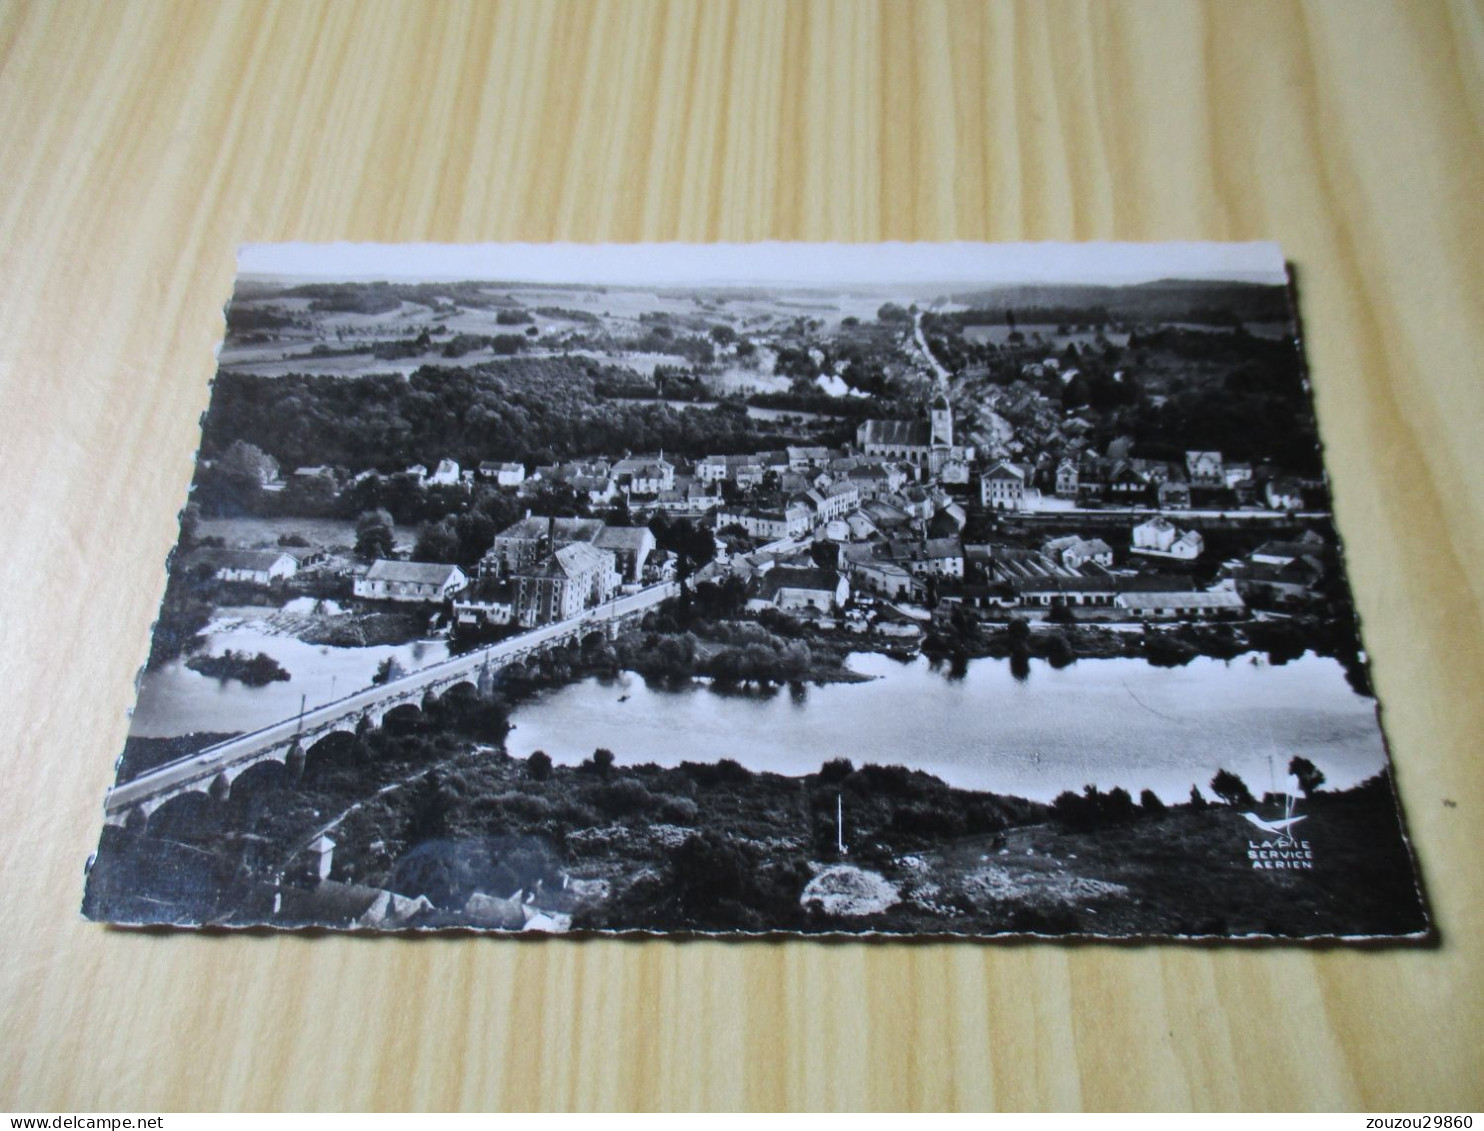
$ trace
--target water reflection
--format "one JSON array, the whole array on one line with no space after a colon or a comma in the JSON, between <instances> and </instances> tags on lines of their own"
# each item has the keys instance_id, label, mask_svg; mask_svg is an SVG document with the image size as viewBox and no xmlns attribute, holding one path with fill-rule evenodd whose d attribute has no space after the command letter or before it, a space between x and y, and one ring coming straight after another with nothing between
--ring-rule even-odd
<instances>
[{"instance_id":1,"label":"water reflection","mask_svg":"<svg viewBox=\"0 0 1484 1131\"><path fill-rule=\"evenodd\" d=\"M1336 789L1356 783L1383 768L1385 758L1373 702L1352 692L1339 662L1310 655L1281 666L1200 658L1181 668L1157 668L1135 659L1084 659L1059 669L1041 660L974 660L938 665L866 653L851 656L852 669L875 677L871 682L816 685L782 694L688 685L651 685L628 672L616 681L590 679L542 695L517 709L510 752L522 756L540 747L559 761L577 763L603 745L628 762L734 759L751 768L798 774L816 771L829 758L904 764L933 772L953 784L1048 799L1067 788L1122 786L1135 794L1149 787L1167 801L1184 800L1193 782L1205 787L1218 768L1232 769L1258 792L1282 784L1289 758L1301 753L1320 766Z\"/></svg>"}]
</instances>

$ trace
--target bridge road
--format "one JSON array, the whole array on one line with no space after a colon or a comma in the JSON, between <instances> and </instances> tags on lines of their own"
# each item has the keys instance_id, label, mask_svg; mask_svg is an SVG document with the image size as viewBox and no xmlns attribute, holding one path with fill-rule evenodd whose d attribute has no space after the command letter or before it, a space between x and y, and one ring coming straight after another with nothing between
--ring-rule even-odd
<instances>
[{"instance_id":1,"label":"bridge road","mask_svg":"<svg viewBox=\"0 0 1484 1131\"><path fill-rule=\"evenodd\" d=\"M356 718L390 700L408 701L431 688L475 673L486 664L500 664L552 642L636 614L679 592L678 585L669 581L585 611L582 615L541 627L478 650L433 664L389 683L368 688L264 728L234 737L149 771L111 790L104 806L108 819L126 813L134 806L162 795L183 792L185 786L211 781L222 770L242 760L290 744L301 735L321 731L351 716Z\"/></svg>"}]
</instances>

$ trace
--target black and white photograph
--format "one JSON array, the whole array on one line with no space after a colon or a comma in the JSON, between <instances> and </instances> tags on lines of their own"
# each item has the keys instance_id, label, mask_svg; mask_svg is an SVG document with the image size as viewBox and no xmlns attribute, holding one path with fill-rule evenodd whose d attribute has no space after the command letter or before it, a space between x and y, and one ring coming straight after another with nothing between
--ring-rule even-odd
<instances>
[{"instance_id":1,"label":"black and white photograph","mask_svg":"<svg viewBox=\"0 0 1484 1131\"><path fill-rule=\"evenodd\" d=\"M116 640L121 665L144 663L83 904L88 918L125 925L569 933L1354 940L1426 939L1429 919L1408 843L1335 523L1288 269L1275 244L339 245L244 247L194 468L148 649Z\"/></svg>"}]
</instances>

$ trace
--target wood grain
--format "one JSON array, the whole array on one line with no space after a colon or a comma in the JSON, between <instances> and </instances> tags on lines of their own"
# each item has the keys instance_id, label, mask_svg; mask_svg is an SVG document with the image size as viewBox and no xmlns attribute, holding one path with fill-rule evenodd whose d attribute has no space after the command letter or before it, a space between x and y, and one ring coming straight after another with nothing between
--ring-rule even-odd
<instances>
[{"instance_id":1,"label":"wood grain","mask_svg":"<svg viewBox=\"0 0 1484 1131\"><path fill-rule=\"evenodd\" d=\"M0 1106L36 1110L340 1108L1346 1108L1449 1111L1484 1107L1481 820L1484 813L1484 380L1484 11L1469 3L678 3L148 4L81 1L0 6L0 530L0 717L4 722L0 873L8 936L0 951ZM1296 262L1337 509L1409 818L1443 938L1439 948L1384 951L1044 945L431 941L130 934L82 923L75 910L185 491L238 242L266 240L1271 239Z\"/></svg>"}]
</instances>

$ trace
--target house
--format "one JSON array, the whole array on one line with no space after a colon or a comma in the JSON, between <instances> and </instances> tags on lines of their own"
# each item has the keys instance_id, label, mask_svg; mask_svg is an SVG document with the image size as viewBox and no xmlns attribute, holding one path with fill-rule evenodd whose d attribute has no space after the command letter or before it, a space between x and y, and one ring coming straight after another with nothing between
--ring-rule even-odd
<instances>
[{"instance_id":1,"label":"house","mask_svg":"<svg viewBox=\"0 0 1484 1131\"><path fill-rule=\"evenodd\" d=\"M815 446L790 446L785 449L790 469L797 471L813 468L821 468L827 465L832 454L827 448Z\"/></svg>"},{"instance_id":2,"label":"house","mask_svg":"<svg viewBox=\"0 0 1484 1131\"><path fill-rule=\"evenodd\" d=\"M769 508L749 507L723 507L718 510L716 522L719 530L734 525L740 527L750 536L772 541L784 538L800 536L808 532L813 523L813 516L809 507L797 502L790 502L786 506Z\"/></svg>"},{"instance_id":3,"label":"house","mask_svg":"<svg viewBox=\"0 0 1484 1131\"><path fill-rule=\"evenodd\" d=\"M874 521L862 511L856 511L847 516L846 521L850 531L850 538L854 541L863 541L880 533L879 528Z\"/></svg>"},{"instance_id":4,"label":"house","mask_svg":"<svg viewBox=\"0 0 1484 1131\"><path fill-rule=\"evenodd\" d=\"M1157 485L1164 484L1176 480L1173 467L1168 461L1140 458L1133 458L1128 461L1129 467L1147 483Z\"/></svg>"},{"instance_id":5,"label":"house","mask_svg":"<svg viewBox=\"0 0 1484 1131\"><path fill-rule=\"evenodd\" d=\"M514 599L511 584L507 581L495 582L480 582L477 591L467 590L461 597L454 600L452 607L454 619L458 624L466 626L486 625L493 626L503 626L513 624L515 617Z\"/></svg>"},{"instance_id":6,"label":"house","mask_svg":"<svg viewBox=\"0 0 1484 1131\"><path fill-rule=\"evenodd\" d=\"M705 455L695 466L695 477L706 485L731 480L741 488L746 489L761 483L767 470L762 458L752 454Z\"/></svg>"},{"instance_id":7,"label":"house","mask_svg":"<svg viewBox=\"0 0 1484 1131\"><path fill-rule=\"evenodd\" d=\"M825 504L820 513L822 519L826 521L843 517L858 508L860 504L860 495L858 487L849 481L830 483L820 491L824 498Z\"/></svg>"},{"instance_id":8,"label":"house","mask_svg":"<svg viewBox=\"0 0 1484 1131\"><path fill-rule=\"evenodd\" d=\"M1250 558L1253 562L1279 566L1284 566L1299 558L1322 554L1325 548L1325 540L1321 535L1311 530L1306 532L1295 541L1287 542L1274 540L1264 543L1251 553Z\"/></svg>"},{"instance_id":9,"label":"house","mask_svg":"<svg viewBox=\"0 0 1484 1131\"><path fill-rule=\"evenodd\" d=\"M1218 451L1186 451L1186 470L1189 483L1194 487L1222 488L1226 486L1222 453Z\"/></svg>"},{"instance_id":10,"label":"house","mask_svg":"<svg viewBox=\"0 0 1484 1131\"><path fill-rule=\"evenodd\" d=\"M966 486L971 482L972 470L970 463L963 459L950 459L943 464L938 473L938 477L942 483L958 486Z\"/></svg>"},{"instance_id":11,"label":"house","mask_svg":"<svg viewBox=\"0 0 1484 1131\"><path fill-rule=\"evenodd\" d=\"M1238 485L1251 480L1253 476L1253 466L1249 463L1225 463L1223 469L1225 485L1230 489L1236 489Z\"/></svg>"},{"instance_id":12,"label":"house","mask_svg":"<svg viewBox=\"0 0 1484 1131\"><path fill-rule=\"evenodd\" d=\"M605 526L593 543L596 548L612 553L615 560L615 567L621 579L628 582L637 582L641 580L649 557L657 547L655 537L648 527L627 527Z\"/></svg>"},{"instance_id":13,"label":"house","mask_svg":"<svg viewBox=\"0 0 1484 1131\"><path fill-rule=\"evenodd\" d=\"M895 491L901 484L893 484L891 476L885 466L880 464L869 464L853 468L846 473L848 482L856 487L860 500L867 500L881 498Z\"/></svg>"},{"instance_id":14,"label":"house","mask_svg":"<svg viewBox=\"0 0 1484 1131\"><path fill-rule=\"evenodd\" d=\"M1112 465L1093 451L1089 450L1083 452L1078 459L1076 496L1079 501L1100 502L1108 493L1112 472Z\"/></svg>"},{"instance_id":15,"label":"house","mask_svg":"<svg viewBox=\"0 0 1484 1131\"><path fill-rule=\"evenodd\" d=\"M1073 570L1077 570L1087 563L1092 562L1105 567L1111 567L1113 563L1113 551L1107 543L1100 539L1085 540L1077 534L1049 540L1042 547L1042 553Z\"/></svg>"},{"instance_id":16,"label":"house","mask_svg":"<svg viewBox=\"0 0 1484 1131\"><path fill-rule=\"evenodd\" d=\"M1020 511L1024 509L1026 474L1023 469L1006 461L999 461L981 477L981 505L992 510Z\"/></svg>"},{"instance_id":17,"label":"house","mask_svg":"<svg viewBox=\"0 0 1484 1131\"><path fill-rule=\"evenodd\" d=\"M1150 483L1134 469L1130 461L1120 461L1114 467L1109 479L1108 492L1111 499L1122 504L1134 504L1145 500L1151 493Z\"/></svg>"},{"instance_id":18,"label":"house","mask_svg":"<svg viewBox=\"0 0 1484 1131\"><path fill-rule=\"evenodd\" d=\"M962 530L967 523L967 512L964 507L950 496L940 492L934 494L933 498L935 510L935 516L940 516L946 518L956 530Z\"/></svg>"},{"instance_id":19,"label":"house","mask_svg":"<svg viewBox=\"0 0 1484 1131\"><path fill-rule=\"evenodd\" d=\"M525 568L513 575L514 603L517 622L526 627L569 619L610 597L616 577L615 554L586 542L574 542L560 548L539 564Z\"/></svg>"},{"instance_id":20,"label":"house","mask_svg":"<svg viewBox=\"0 0 1484 1131\"><path fill-rule=\"evenodd\" d=\"M721 495L714 490L691 478L682 479L677 476L676 487L659 492L651 504L655 509L673 513L702 514L720 505L722 501Z\"/></svg>"},{"instance_id":21,"label":"house","mask_svg":"<svg viewBox=\"0 0 1484 1131\"><path fill-rule=\"evenodd\" d=\"M618 498L619 493L617 485L613 479L603 476L575 475L567 481L569 486L581 497L585 498L590 506L606 506Z\"/></svg>"},{"instance_id":22,"label":"house","mask_svg":"<svg viewBox=\"0 0 1484 1131\"><path fill-rule=\"evenodd\" d=\"M406 602L440 602L467 587L468 579L459 567L450 564L394 561L378 559L364 575L355 579L353 586L354 596L367 599Z\"/></svg>"},{"instance_id":23,"label":"house","mask_svg":"<svg viewBox=\"0 0 1484 1131\"><path fill-rule=\"evenodd\" d=\"M1190 489L1188 483L1172 480L1159 483L1157 490L1157 503L1161 508L1174 509L1189 509L1191 505Z\"/></svg>"},{"instance_id":24,"label":"house","mask_svg":"<svg viewBox=\"0 0 1484 1131\"><path fill-rule=\"evenodd\" d=\"M1193 530L1181 532L1168 519L1159 516L1133 527L1131 549L1135 553L1164 556L1186 560L1195 560L1204 550L1204 541L1199 532Z\"/></svg>"},{"instance_id":25,"label":"house","mask_svg":"<svg viewBox=\"0 0 1484 1131\"><path fill-rule=\"evenodd\" d=\"M1306 604L1319 596L1324 573L1320 560L1308 555L1300 556L1280 565L1257 561L1253 559L1228 566L1222 586L1232 589L1250 604L1262 606L1293 606Z\"/></svg>"},{"instance_id":26,"label":"house","mask_svg":"<svg viewBox=\"0 0 1484 1131\"><path fill-rule=\"evenodd\" d=\"M777 567L758 578L756 592L747 602L748 608L756 610L771 607L786 611L816 610L822 612L830 612L840 607L848 600L850 591L849 581L836 571L815 568L805 569Z\"/></svg>"},{"instance_id":27,"label":"house","mask_svg":"<svg viewBox=\"0 0 1484 1131\"><path fill-rule=\"evenodd\" d=\"M1278 477L1267 481L1263 489L1263 495L1268 508L1276 510L1301 510L1305 504L1305 499L1300 485L1291 478Z\"/></svg>"},{"instance_id":28,"label":"house","mask_svg":"<svg viewBox=\"0 0 1484 1131\"><path fill-rule=\"evenodd\" d=\"M1066 500L1074 500L1078 497L1079 483L1079 467L1076 461L1070 458L1063 458L1057 466L1055 481L1055 493L1057 497Z\"/></svg>"},{"instance_id":29,"label":"house","mask_svg":"<svg viewBox=\"0 0 1484 1131\"><path fill-rule=\"evenodd\" d=\"M962 544L958 538L937 538L916 543L898 539L888 542L890 559L916 576L954 577L962 579L964 572L964 554Z\"/></svg>"},{"instance_id":30,"label":"house","mask_svg":"<svg viewBox=\"0 0 1484 1131\"><path fill-rule=\"evenodd\" d=\"M291 475L285 488L304 501L330 502L339 491L339 481L334 469L327 465L298 467Z\"/></svg>"},{"instance_id":31,"label":"house","mask_svg":"<svg viewBox=\"0 0 1484 1131\"><path fill-rule=\"evenodd\" d=\"M299 567L299 561L290 554L275 550L208 549L197 550L190 558L191 566L206 565L212 569L214 579L219 581L246 583L265 587L294 576Z\"/></svg>"},{"instance_id":32,"label":"house","mask_svg":"<svg viewBox=\"0 0 1484 1131\"><path fill-rule=\"evenodd\" d=\"M428 486L450 486L457 485L460 481L460 468L458 463L450 459L441 459L433 473L427 477L426 482Z\"/></svg>"},{"instance_id":33,"label":"house","mask_svg":"<svg viewBox=\"0 0 1484 1131\"><path fill-rule=\"evenodd\" d=\"M1174 524L1162 517L1156 517L1134 527L1132 533L1132 549L1136 551L1151 551L1159 553L1167 553L1178 536L1178 531Z\"/></svg>"},{"instance_id":34,"label":"house","mask_svg":"<svg viewBox=\"0 0 1484 1131\"><path fill-rule=\"evenodd\" d=\"M893 561L868 554L851 553L866 547L851 547L846 552L847 568L850 579L856 590L879 595L892 599L910 599L913 586L911 573Z\"/></svg>"},{"instance_id":35,"label":"house","mask_svg":"<svg viewBox=\"0 0 1484 1131\"><path fill-rule=\"evenodd\" d=\"M1205 591L1174 591L1120 592L1115 599L1114 605L1141 619L1178 618L1183 619L1229 619L1243 615L1247 605L1236 592L1224 589Z\"/></svg>"},{"instance_id":36,"label":"house","mask_svg":"<svg viewBox=\"0 0 1484 1131\"><path fill-rule=\"evenodd\" d=\"M928 494L921 486L911 485L896 495L888 497L887 501L905 511L910 519L920 522L926 522L932 517L934 510L934 503Z\"/></svg>"},{"instance_id":37,"label":"house","mask_svg":"<svg viewBox=\"0 0 1484 1131\"><path fill-rule=\"evenodd\" d=\"M496 462L484 461L478 465L478 474L480 478L492 480L500 487L518 487L523 483L526 477L524 465L518 462Z\"/></svg>"},{"instance_id":38,"label":"house","mask_svg":"<svg viewBox=\"0 0 1484 1131\"><path fill-rule=\"evenodd\" d=\"M632 494L644 496L658 495L660 491L674 488L676 467L661 455L654 457L631 457L620 460L613 466L612 476Z\"/></svg>"}]
</instances>

